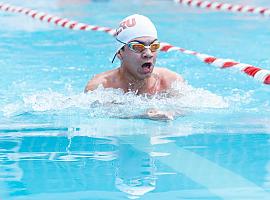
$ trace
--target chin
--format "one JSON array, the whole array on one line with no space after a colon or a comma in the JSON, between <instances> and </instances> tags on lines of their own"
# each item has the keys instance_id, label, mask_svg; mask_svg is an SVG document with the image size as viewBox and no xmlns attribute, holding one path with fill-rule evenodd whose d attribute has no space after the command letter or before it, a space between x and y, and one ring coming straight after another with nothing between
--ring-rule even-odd
<instances>
[{"instance_id":1,"label":"chin","mask_svg":"<svg viewBox=\"0 0 270 200\"><path fill-rule=\"evenodd\" d=\"M153 70L149 71L148 73L144 73L141 71L137 71L137 72L136 75L137 73L137 78L141 80L145 79L150 77L153 72Z\"/></svg>"},{"instance_id":2,"label":"chin","mask_svg":"<svg viewBox=\"0 0 270 200\"><path fill-rule=\"evenodd\" d=\"M147 78L151 77L152 72L150 73L144 74L140 74L138 77L138 79L143 80Z\"/></svg>"},{"instance_id":3,"label":"chin","mask_svg":"<svg viewBox=\"0 0 270 200\"><path fill-rule=\"evenodd\" d=\"M152 72L147 74L144 76L148 78L151 76Z\"/></svg>"}]
</instances>

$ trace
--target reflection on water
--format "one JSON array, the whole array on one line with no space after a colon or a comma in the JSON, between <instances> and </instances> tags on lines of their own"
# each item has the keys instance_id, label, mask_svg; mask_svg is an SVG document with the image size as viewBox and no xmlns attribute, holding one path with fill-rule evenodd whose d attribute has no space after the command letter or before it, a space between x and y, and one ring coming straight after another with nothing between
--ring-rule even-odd
<instances>
[{"instance_id":1,"label":"reflection on water","mask_svg":"<svg viewBox=\"0 0 270 200\"><path fill-rule=\"evenodd\" d=\"M244 199L248 197L255 199L269 199L269 186L269 136L262 134L230 134L216 134L180 136L151 136L147 135L91 137L81 135L73 136L68 133L57 136L42 134L38 136L17 134L13 132L13 136L2 134L0 138L0 186L2 191L0 194L2 199L52 199L56 198L75 199L88 199L92 197L115 199L137 198L144 199L166 198L170 199L203 197L207 199Z\"/></svg>"},{"instance_id":2,"label":"reflection on water","mask_svg":"<svg viewBox=\"0 0 270 200\"><path fill-rule=\"evenodd\" d=\"M155 167L154 163L151 157L147 152L140 152L133 148L130 148L130 144L122 144L120 147L119 145L118 163L116 170L116 174L115 183L116 188L123 192L128 194L130 198L134 199L147 193L155 189L156 184Z\"/></svg>"}]
</instances>

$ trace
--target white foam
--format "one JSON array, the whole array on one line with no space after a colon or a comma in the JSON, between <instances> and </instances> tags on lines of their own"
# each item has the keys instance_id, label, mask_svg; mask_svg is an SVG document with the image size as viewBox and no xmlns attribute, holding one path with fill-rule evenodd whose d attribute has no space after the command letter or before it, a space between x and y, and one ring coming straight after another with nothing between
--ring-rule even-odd
<instances>
[{"instance_id":1,"label":"white foam","mask_svg":"<svg viewBox=\"0 0 270 200\"><path fill-rule=\"evenodd\" d=\"M42 91L29 95L25 95L21 101L8 104L3 107L2 111L6 117L20 114L26 112L52 112L61 113L68 109L83 110L91 116L104 117L130 117L143 114L147 109L152 108L163 110L181 111L181 109L194 109L192 108L200 109L211 108L215 109L228 107L228 103L222 97L200 88L197 89L185 84L179 83L175 83L170 91L152 96L142 95L137 95L131 92L125 93L119 89L105 89L101 87L94 91L88 93L64 94L52 91Z\"/></svg>"},{"instance_id":2,"label":"white foam","mask_svg":"<svg viewBox=\"0 0 270 200\"><path fill-rule=\"evenodd\" d=\"M227 101L231 103L229 104L236 106L234 107L238 107L238 104L240 104L239 106L244 104L248 104L253 100L252 95L253 97L254 92L253 90L247 91L242 90L238 89L234 89L230 92L232 93L231 96L227 97L226 98Z\"/></svg>"}]
</instances>

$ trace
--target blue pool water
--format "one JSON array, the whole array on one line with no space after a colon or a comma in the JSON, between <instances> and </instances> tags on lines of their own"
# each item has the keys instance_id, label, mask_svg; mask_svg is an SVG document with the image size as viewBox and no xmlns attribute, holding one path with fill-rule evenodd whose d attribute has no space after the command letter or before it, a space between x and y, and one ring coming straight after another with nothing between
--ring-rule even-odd
<instances>
[{"instance_id":1,"label":"blue pool water","mask_svg":"<svg viewBox=\"0 0 270 200\"><path fill-rule=\"evenodd\" d=\"M82 93L85 85L94 74L117 67L120 63L110 64L115 48L113 38L105 33L71 31L18 14L0 12L0 72L1 76L0 93L0 199L46 200L51 199L192 199L270 199L270 114L269 85L262 84L235 69L220 69L203 63L194 57L176 52L164 53L160 51L157 66L164 66L181 74L187 82L188 86L175 85L174 89L181 94L177 97L155 96L151 98L132 94L123 94L120 90L102 89L86 94ZM138 13L149 16L158 27L160 40L177 46L222 58L228 58L244 63L248 63L269 70L270 63L269 54L270 48L269 35L270 31L269 18L255 15L209 11L180 6L169 0L134 0L130 1L118 0L87 1L83 0L26 1L11 0L4 2L19 6L31 8L48 13L86 23L114 28L121 19L129 14ZM134 116L144 113L148 108L155 108L181 111L185 115L168 122L134 118ZM250 4L256 6L270 7L270 2L265 0L243 1L225 1L231 3Z\"/></svg>"}]
</instances>

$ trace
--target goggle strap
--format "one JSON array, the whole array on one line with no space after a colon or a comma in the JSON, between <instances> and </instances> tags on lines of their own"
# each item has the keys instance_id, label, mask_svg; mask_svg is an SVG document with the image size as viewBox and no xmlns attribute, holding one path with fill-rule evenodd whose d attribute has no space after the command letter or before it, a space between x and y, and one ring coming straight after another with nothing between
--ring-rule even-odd
<instances>
[{"instance_id":1,"label":"goggle strap","mask_svg":"<svg viewBox=\"0 0 270 200\"><path fill-rule=\"evenodd\" d=\"M112 63L113 63L116 57L117 53L115 53L114 58L113 56Z\"/></svg>"}]
</instances>

